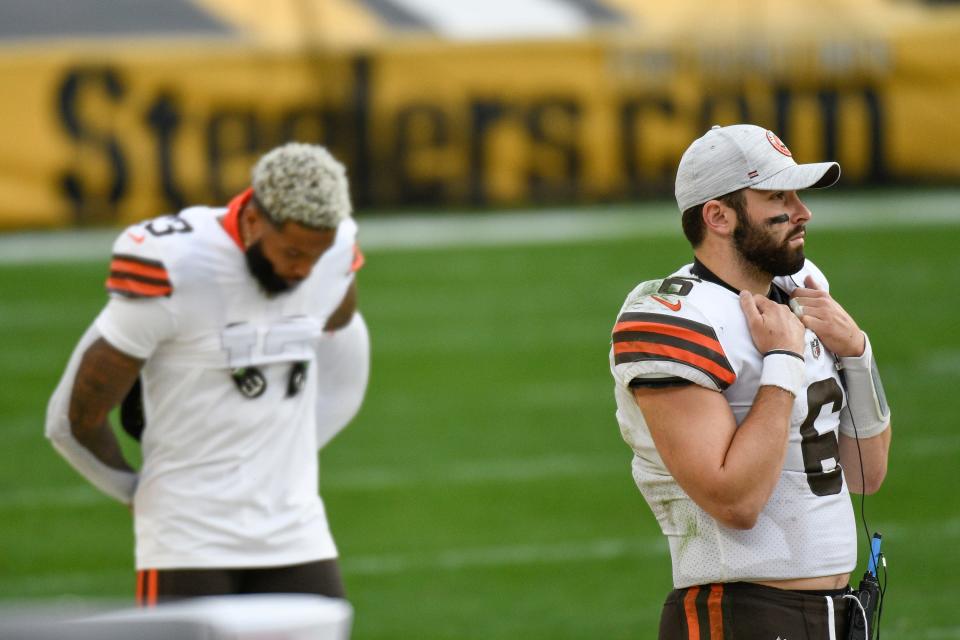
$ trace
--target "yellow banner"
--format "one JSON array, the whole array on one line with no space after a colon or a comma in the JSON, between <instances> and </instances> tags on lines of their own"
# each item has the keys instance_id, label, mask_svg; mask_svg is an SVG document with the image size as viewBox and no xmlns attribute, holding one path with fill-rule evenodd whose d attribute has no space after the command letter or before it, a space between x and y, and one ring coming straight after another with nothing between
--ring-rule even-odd
<instances>
[{"instance_id":1,"label":"yellow banner","mask_svg":"<svg viewBox=\"0 0 960 640\"><path fill-rule=\"evenodd\" d=\"M755 122L776 130L801 162L836 158L843 166L843 185L925 181L956 182L960 174L960 29L941 25L935 31L914 29L881 39L753 44L747 47L718 43L615 39L526 43L455 43L426 40L403 41L364 51L331 50L306 52L237 45L164 42L71 45L0 50L0 72L7 97L0 105L0 229L130 222L194 204L222 204L247 185L250 167L262 152L289 139L323 143L347 163L357 208L512 205L606 201L672 193L673 173L684 146L714 123Z\"/></svg>"}]
</instances>

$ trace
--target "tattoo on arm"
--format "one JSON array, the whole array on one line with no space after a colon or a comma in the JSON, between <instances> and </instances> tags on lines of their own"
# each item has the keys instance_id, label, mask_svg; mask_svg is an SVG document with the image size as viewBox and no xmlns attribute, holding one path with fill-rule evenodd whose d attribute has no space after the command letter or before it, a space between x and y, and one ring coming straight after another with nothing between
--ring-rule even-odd
<instances>
[{"instance_id":1,"label":"tattoo on arm","mask_svg":"<svg viewBox=\"0 0 960 640\"><path fill-rule=\"evenodd\" d=\"M72 435L104 464L118 470L132 471L131 467L124 458L108 419L109 412L121 402L138 377L143 361L122 353L100 338L89 347L83 357L75 378L69 406L69 418Z\"/></svg>"}]
</instances>

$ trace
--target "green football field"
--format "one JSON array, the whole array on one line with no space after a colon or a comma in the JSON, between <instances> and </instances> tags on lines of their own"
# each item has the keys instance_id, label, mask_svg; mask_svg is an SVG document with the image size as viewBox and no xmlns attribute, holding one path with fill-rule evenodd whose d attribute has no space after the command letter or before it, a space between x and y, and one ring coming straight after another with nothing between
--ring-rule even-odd
<instances>
[{"instance_id":1,"label":"green football field","mask_svg":"<svg viewBox=\"0 0 960 640\"><path fill-rule=\"evenodd\" d=\"M607 363L610 329L625 294L640 280L665 276L691 256L668 203L609 211L594 209L532 216L532 226L503 241L473 242L480 233L468 230L460 240L420 248L372 242L360 278L361 305L371 330L374 363L367 401L357 420L323 452L321 483L356 616L353 637L360 639L577 639L655 638L660 605L671 584L667 546L630 476L630 452L619 436ZM960 638L954 581L960 567L960 501L955 478L960 467L960 433L954 431L960 373L959 218L952 209L958 192L816 197L812 208L845 213L843 225L813 220L806 250L831 279L832 292L870 334L882 371L895 422L889 474L882 491L865 502L869 526L883 533L890 577L882 624L883 638L933 639ZM94 491L58 457L42 436L45 406L73 344L104 302L105 254L100 260L0 262L0 330L4 339L0 359L0 605L39 600L48 603L90 598L133 599L131 519L126 509ZM583 234L549 234L573 218L586 225ZM606 233L590 233L593 217L601 225L617 221ZM486 231L509 215L488 219Z\"/></svg>"}]
</instances>

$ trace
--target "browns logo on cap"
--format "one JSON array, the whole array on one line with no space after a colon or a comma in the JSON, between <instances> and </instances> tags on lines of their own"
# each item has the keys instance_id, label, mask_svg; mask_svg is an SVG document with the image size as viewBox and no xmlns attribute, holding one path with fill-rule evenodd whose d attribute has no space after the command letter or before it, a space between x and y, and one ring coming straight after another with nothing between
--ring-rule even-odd
<instances>
[{"instance_id":1,"label":"browns logo on cap","mask_svg":"<svg viewBox=\"0 0 960 640\"><path fill-rule=\"evenodd\" d=\"M766 134L767 139L774 148L785 156L792 157L792 154L788 148L776 134L767 129Z\"/></svg>"}]
</instances>

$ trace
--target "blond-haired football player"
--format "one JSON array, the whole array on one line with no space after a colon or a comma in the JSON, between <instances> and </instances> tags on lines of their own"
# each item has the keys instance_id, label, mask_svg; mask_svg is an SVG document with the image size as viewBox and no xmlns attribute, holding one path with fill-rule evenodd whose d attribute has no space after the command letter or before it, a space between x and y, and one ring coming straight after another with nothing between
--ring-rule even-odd
<instances>
[{"instance_id":1,"label":"blond-haired football player","mask_svg":"<svg viewBox=\"0 0 960 640\"><path fill-rule=\"evenodd\" d=\"M242 593L297 592L343 597L336 549L319 492L317 451L350 421L359 408L368 378L369 344L366 327L356 307L356 272L362 265L344 167L321 146L291 143L265 154L252 170L252 186L224 208L195 207L133 225L120 234L114 245L107 285L109 301L79 343L50 402L46 430L56 449L99 489L134 508L138 597L143 604L171 598ZM143 386L142 467L136 472L125 460L108 421L108 413L122 402L139 377Z\"/></svg>"}]
</instances>

